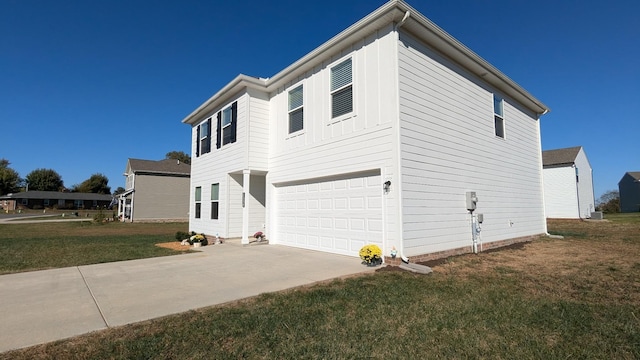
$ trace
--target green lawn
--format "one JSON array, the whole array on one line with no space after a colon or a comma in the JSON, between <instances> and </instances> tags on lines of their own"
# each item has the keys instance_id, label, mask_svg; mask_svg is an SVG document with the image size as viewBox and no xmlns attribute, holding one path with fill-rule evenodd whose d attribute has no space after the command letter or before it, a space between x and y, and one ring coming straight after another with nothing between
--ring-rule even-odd
<instances>
[{"instance_id":1,"label":"green lawn","mask_svg":"<svg viewBox=\"0 0 640 360\"><path fill-rule=\"evenodd\" d=\"M148 359L275 359L321 358L326 359L360 358L393 359L640 359L640 225L636 222L620 222L550 221L550 231L568 234L564 239L543 238L519 248L454 257L435 267L432 275L419 275L386 268L372 274L261 296L230 304L198 310L2 354L0 359Z\"/></svg>"},{"instance_id":2,"label":"green lawn","mask_svg":"<svg viewBox=\"0 0 640 360\"><path fill-rule=\"evenodd\" d=\"M0 224L0 274L110 262L180 254L181 252L155 246L156 243L175 241L175 232L180 231L187 231L188 225L184 223L157 223L152 224L136 223L118 223L98 224L91 222L76 222L54 223L46 222L27 224L20 223Z\"/></svg>"}]
</instances>

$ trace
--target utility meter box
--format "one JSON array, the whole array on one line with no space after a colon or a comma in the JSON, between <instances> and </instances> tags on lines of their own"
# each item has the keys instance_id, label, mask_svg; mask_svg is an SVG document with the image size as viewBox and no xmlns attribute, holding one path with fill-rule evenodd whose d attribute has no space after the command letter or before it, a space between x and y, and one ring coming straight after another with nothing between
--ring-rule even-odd
<instances>
[{"instance_id":1,"label":"utility meter box","mask_svg":"<svg viewBox=\"0 0 640 360\"><path fill-rule=\"evenodd\" d=\"M476 197L476 192L470 191L466 193L466 204L467 210L472 211L476 209L476 204L478 200L477 195Z\"/></svg>"}]
</instances>

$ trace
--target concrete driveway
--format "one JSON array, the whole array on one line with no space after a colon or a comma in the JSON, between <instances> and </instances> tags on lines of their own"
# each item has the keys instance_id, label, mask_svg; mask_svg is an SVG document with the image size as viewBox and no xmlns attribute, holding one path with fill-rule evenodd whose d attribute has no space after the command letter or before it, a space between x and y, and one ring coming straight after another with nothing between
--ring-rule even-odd
<instances>
[{"instance_id":1,"label":"concrete driveway","mask_svg":"<svg viewBox=\"0 0 640 360\"><path fill-rule=\"evenodd\" d=\"M233 241L224 244L202 247L202 252L157 258L65 268L0 276L0 352L45 343L115 326L123 325L258 295L373 270L361 264L359 258L343 256L276 245L243 246Z\"/></svg>"}]
</instances>

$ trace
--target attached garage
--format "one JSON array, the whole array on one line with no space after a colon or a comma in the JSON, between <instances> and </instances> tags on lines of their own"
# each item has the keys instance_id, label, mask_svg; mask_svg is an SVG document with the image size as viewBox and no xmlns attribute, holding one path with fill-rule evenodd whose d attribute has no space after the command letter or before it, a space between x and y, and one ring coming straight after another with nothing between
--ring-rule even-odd
<instances>
[{"instance_id":1,"label":"attached garage","mask_svg":"<svg viewBox=\"0 0 640 360\"><path fill-rule=\"evenodd\" d=\"M382 182L379 170L372 172L340 175L327 178L307 180L303 182L294 182L275 185L276 197L276 231L273 237L274 243L358 257L358 252L363 245L373 243L382 246L383 233L382 216Z\"/></svg>"}]
</instances>

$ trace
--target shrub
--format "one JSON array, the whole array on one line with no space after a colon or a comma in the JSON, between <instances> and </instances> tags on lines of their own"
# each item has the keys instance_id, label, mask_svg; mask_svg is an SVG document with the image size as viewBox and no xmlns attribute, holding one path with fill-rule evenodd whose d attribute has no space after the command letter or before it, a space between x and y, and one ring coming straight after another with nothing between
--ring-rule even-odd
<instances>
[{"instance_id":1,"label":"shrub","mask_svg":"<svg viewBox=\"0 0 640 360\"><path fill-rule=\"evenodd\" d=\"M183 241L181 240L187 239L191 236L190 235L188 232L178 231L175 235L175 239L178 241Z\"/></svg>"}]
</instances>

